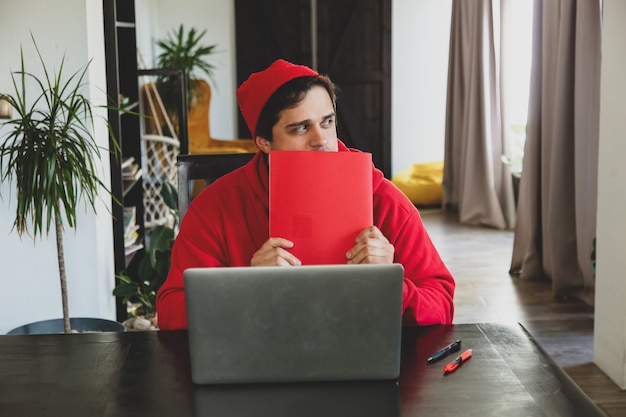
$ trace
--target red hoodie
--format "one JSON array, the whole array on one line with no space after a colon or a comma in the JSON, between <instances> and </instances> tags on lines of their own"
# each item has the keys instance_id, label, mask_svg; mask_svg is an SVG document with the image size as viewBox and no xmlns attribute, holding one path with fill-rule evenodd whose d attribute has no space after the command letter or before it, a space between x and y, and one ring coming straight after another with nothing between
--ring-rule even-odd
<instances>
[{"instance_id":1,"label":"red hoodie","mask_svg":"<svg viewBox=\"0 0 626 417\"><path fill-rule=\"evenodd\" d=\"M222 177L208 187L194 199L181 223L180 231L172 248L171 266L167 279L157 295L157 307L160 330L187 329L187 319L183 283L183 270L192 267L218 267L249 266L253 255L269 237L268 183L269 178L266 160L260 151L248 164ZM405 270L403 302L403 325L416 325L451 324L454 310L453 299L455 284L454 279L440 258L424 227L417 209L399 189L383 176L381 171L373 167L373 197L374 223L395 248L394 262L402 264ZM348 149L339 141L339 151L357 151Z\"/></svg>"}]
</instances>

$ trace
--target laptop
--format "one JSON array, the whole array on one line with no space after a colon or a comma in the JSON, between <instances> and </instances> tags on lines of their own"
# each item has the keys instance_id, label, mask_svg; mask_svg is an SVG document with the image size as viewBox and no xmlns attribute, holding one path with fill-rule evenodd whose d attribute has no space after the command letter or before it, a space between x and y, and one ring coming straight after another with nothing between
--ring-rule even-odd
<instances>
[{"instance_id":1,"label":"laptop","mask_svg":"<svg viewBox=\"0 0 626 417\"><path fill-rule=\"evenodd\" d=\"M184 271L192 381L197 384L383 380L395 379L399 376L403 283L403 268L400 264L382 265L316 265L292 267L258 267L192 268Z\"/></svg>"}]
</instances>

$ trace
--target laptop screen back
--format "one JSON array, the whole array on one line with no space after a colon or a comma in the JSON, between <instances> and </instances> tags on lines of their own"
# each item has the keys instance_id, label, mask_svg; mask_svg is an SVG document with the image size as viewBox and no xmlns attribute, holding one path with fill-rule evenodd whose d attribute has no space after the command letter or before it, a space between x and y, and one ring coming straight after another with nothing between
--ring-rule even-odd
<instances>
[{"instance_id":1,"label":"laptop screen back","mask_svg":"<svg viewBox=\"0 0 626 417\"><path fill-rule=\"evenodd\" d=\"M235 383L395 379L399 373L403 269L399 264L387 265L324 265L289 267L245 267L188 269L184 274L188 321L192 378L195 383Z\"/></svg>"}]
</instances>

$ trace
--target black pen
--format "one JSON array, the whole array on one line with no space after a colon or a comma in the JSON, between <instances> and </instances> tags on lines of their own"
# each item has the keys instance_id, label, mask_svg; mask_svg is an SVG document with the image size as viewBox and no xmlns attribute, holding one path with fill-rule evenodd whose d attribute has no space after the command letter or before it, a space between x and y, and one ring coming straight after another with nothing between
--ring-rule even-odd
<instances>
[{"instance_id":1,"label":"black pen","mask_svg":"<svg viewBox=\"0 0 626 417\"><path fill-rule=\"evenodd\" d=\"M453 342L441 349L431 355L427 361L429 365L439 360L453 352L459 351L461 346L461 340L456 340L458 341Z\"/></svg>"}]
</instances>

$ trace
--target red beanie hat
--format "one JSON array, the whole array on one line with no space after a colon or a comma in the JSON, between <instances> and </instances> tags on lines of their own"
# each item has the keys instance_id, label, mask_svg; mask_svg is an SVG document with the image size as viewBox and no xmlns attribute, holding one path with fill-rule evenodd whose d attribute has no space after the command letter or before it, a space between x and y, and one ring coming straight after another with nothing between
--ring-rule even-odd
<instances>
[{"instance_id":1,"label":"red beanie hat","mask_svg":"<svg viewBox=\"0 0 626 417\"><path fill-rule=\"evenodd\" d=\"M306 66L293 64L284 60L276 60L273 64L266 69L262 71L254 73L238 88L236 94L240 109L254 140L257 123L264 106L275 91L287 82L299 77L312 76L319 76L317 72Z\"/></svg>"}]
</instances>

